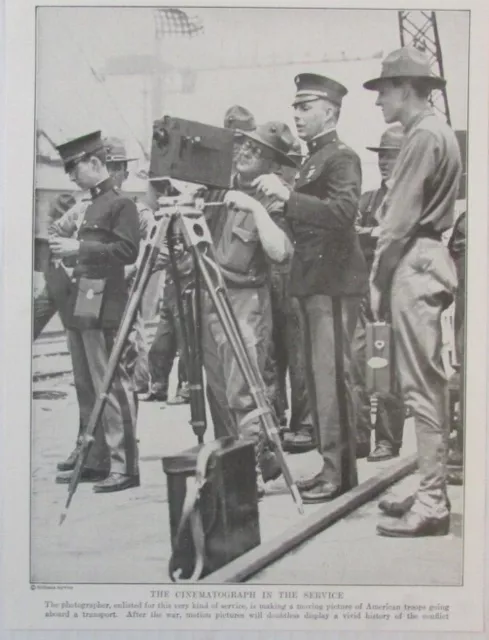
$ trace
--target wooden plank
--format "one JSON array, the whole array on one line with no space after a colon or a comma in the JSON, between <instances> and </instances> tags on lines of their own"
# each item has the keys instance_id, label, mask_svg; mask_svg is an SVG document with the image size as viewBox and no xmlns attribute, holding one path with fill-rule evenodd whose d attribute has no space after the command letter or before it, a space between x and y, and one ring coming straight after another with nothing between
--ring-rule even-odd
<instances>
[{"instance_id":1,"label":"wooden plank","mask_svg":"<svg viewBox=\"0 0 489 640\"><path fill-rule=\"evenodd\" d=\"M336 522L340 519L374 498L390 486L414 471L417 466L417 455L413 454L400 460L343 495L328 503L308 516L301 518L299 522L287 529L280 535L257 547L204 578L199 582L218 584L243 582L291 550Z\"/></svg>"}]
</instances>

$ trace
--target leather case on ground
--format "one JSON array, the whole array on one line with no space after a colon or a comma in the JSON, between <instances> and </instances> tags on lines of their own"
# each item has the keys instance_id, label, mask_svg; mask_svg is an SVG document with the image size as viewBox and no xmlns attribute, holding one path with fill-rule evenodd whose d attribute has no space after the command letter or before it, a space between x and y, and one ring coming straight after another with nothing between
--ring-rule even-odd
<instances>
[{"instance_id":1,"label":"leather case on ground","mask_svg":"<svg viewBox=\"0 0 489 640\"><path fill-rule=\"evenodd\" d=\"M388 394L391 393L393 386L393 372L394 365L393 350L392 329L390 324L385 322L366 323L366 389L368 393Z\"/></svg>"},{"instance_id":2,"label":"leather case on ground","mask_svg":"<svg viewBox=\"0 0 489 640\"><path fill-rule=\"evenodd\" d=\"M254 449L252 442L228 437L221 439L223 446L219 451L212 453L207 464L206 483L201 492L198 504L202 518L205 540L204 567L201 577L211 573L260 544L260 537ZM176 538L186 494L187 479L195 476L197 457L202 445L193 448L173 456L163 458L163 468L166 473L171 534L174 565L181 569L181 578L190 578L195 564L195 547L188 522L183 530L177 543Z\"/></svg>"}]
</instances>

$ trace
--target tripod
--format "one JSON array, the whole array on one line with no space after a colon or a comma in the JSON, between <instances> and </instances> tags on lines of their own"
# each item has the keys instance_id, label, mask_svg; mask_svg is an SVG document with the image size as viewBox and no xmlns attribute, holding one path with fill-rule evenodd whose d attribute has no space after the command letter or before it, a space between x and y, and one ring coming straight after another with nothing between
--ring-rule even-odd
<instances>
[{"instance_id":1,"label":"tripod","mask_svg":"<svg viewBox=\"0 0 489 640\"><path fill-rule=\"evenodd\" d=\"M280 441L276 417L267 400L263 382L260 374L250 357L230 302L225 282L217 262L211 236L202 211L204 203L193 199L180 198L168 206L159 223L153 230L143 252L143 256L130 292L128 301L109 360L103 384L103 391L97 399L91 414L68 490L68 498L60 520L60 525L64 520L79 482L81 473L94 439L94 433L99 424L116 369L144 293L162 246L167 241L175 284L189 372L188 376L190 392L191 424L199 442L202 443L206 428L200 336L200 277L214 305L220 322L256 406L254 413L260 421L260 425L271 450L275 453L286 482L299 511L303 513L302 500L284 456ZM195 303L189 312L185 312L173 243L175 226L178 221L182 231L186 247L192 252L195 274Z\"/></svg>"}]
</instances>

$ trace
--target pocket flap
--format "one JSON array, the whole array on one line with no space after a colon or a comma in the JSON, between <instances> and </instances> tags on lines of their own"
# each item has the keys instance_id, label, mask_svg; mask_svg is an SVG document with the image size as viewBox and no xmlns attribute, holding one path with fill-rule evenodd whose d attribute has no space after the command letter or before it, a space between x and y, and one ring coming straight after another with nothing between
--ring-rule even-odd
<instances>
[{"instance_id":1,"label":"pocket flap","mask_svg":"<svg viewBox=\"0 0 489 640\"><path fill-rule=\"evenodd\" d=\"M78 283L78 290L83 293L87 295L97 295L101 294L104 290L106 282L106 279L97 279L81 277Z\"/></svg>"},{"instance_id":2,"label":"pocket flap","mask_svg":"<svg viewBox=\"0 0 489 640\"><path fill-rule=\"evenodd\" d=\"M232 233L242 240L243 242L248 243L257 240L257 232L248 230L241 227L233 227Z\"/></svg>"}]
</instances>

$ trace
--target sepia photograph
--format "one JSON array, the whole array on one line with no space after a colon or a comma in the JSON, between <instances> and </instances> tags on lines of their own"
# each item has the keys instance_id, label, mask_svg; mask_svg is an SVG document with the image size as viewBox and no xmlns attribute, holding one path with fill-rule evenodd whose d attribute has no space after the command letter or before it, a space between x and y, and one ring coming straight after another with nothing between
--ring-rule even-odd
<instances>
[{"instance_id":1,"label":"sepia photograph","mask_svg":"<svg viewBox=\"0 0 489 640\"><path fill-rule=\"evenodd\" d=\"M464 360L469 11L207 8L39 7L36 18L36 114L32 330L31 579L34 583L162 583L181 580L278 584L460 586L463 582L464 463Z\"/></svg>"}]
</instances>

